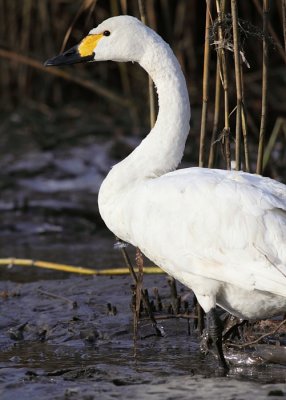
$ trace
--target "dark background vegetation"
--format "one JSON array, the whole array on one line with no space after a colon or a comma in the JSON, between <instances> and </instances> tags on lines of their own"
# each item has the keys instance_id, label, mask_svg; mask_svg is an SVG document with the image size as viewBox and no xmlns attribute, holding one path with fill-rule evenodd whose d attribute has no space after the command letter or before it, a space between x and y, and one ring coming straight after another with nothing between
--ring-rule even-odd
<instances>
[{"instance_id":1,"label":"dark background vegetation","mask_svg":"<svg viewBox=\"0 0 286 400\"><path fill-rule=\"evenodd\" d=\"M67 190L63 195L60 187L51 191L42 189L47 181L41 182L38 177L44 176L49 182L79 176L74 163L80 155L71 149L85 149L95 142L100 144L99 150L114 162L120 159L133 149L145 135L150 126L149 115L148 80L146 74L138 65L109 62L71 66L59 69L48 69L43 67L44 61L76 43L101 21L111 16L125 13L141 18L137 0L0 0L0 81L1 93L0 106L0 174L1 210L28 210L32 205L32 200L38 199L44 209L43 199L51 196L60 200L75 199ZM188 84L192 109L191 129L183 165L197 165L198 161L202 100L203 63L205 34L206 4L204 0L145 0L147 23L153 28L171 45L181 64ZM268 89L268 106L266 132L266 145L276 124L278 135L264 174L286 182L285 126L286 106L285 86L286 82L283 25L283 0L271 0L270 5L268 39L269 44ZM250 68L243 64L244 97L247 114L247 119L251 172L255 172L256 165L261 113L262 45L262 1L256 0L237 0L239 18L245 21L245 31L241 37L242 52ZM210 35L211 42L209 107L207 116L206 155L209 151L213 126L216 58L216 32L211 28ZM227 51L229 81L231 158L234 158L236 96L233 51ZM223 111L223 100L218 128L215 135L217 154L214 167L225 168L225 161L222 149ZM84 210L95 208L95 196L98 189L90 190L87 183L84 189ZM55 170L55 157L58 165L71 153L69 169ZM214 0L211 3L212 24L218 19ZM76 178L69 188L75 192L80 191ZM224 34L230 33L230 26L226 19L223 26ZM231 0L226 0L226 15L230 13ZM93 156L90 152L85 161L85 168ZM108 165L101 170L102 179L108 169Z\"/></svg>"}]
</instances>

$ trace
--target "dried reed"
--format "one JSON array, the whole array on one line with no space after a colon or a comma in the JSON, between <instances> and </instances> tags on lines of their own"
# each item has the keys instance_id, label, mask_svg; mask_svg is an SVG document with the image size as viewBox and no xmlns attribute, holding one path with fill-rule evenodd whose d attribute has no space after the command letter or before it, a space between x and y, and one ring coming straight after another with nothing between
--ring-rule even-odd
<instances>
[{"instance_id":1,"label":"dried reed","mask_svg":"<svg viewBox=\"0 0 286 400\"><path fill-rule=\"evenodd\" d=\"M64 37L60 52L64 52L63 51L65 48L67 43L75 24L81 15L82 14L87 11L89 11L89 14L91 14L96 6L97 0L83 0L83 1L74 17L72 22L69 27Z\"/></svg>"},{"instance_id":2,"label":"dried reed","mask_svg":"<svg viewBox=\"0 0 286 400\"><path fill-rule=\"evenodd\" d=\"M244 100L242 103L242 116L241 114L242 120L242 131L243 135L244 153L244 163L245 165L244 170L247 172L251 172L249 155L248 136L248 128L247 124L245 107Z\"/></svg>"},{"instance_id":3,"label":"dried reed","mask_svg":"<svg viewBox=\"0 0 286 400\"><path fill-rule=\"evenodd\" d=\"M155 104L154 85L152 80L151 77L148 77L149 100L150 120L150 124L151 128L154 126L156 118ZM147 21L146 16L146 8L144 0L138 0L139 13L140 13L141 20L145 25Z\"/></svg>"},{"instance_id":4,"label":"dried reed","mask_svg":"<svg viewBox=\"0 0 286 400\"><path fill-rule=\"evenodd\" d=\"M273 128L272 132L271 132L269 140L264 152L263 163L263 172L266 167L270 159L271 153L277 140L279 133L284 133L284 137L286 138L286 118L279 117L276 121Z\"/></svg>"},{"instance_id":5,"label":"dried reed","mask_svg":"<svg viewBox=\"0 0 286 400\"><path fill-rule=\"evenodd\" d=\"M223 36L222 23L224 15L225 5L225 0L220 1L216 0L216 5L218 17L219 24L218 31L218 56L220 68L220 73L224 94L224 127L222 136L225 144L225 149L226 167L229 171L231 168L231 161L230 138L230 133L229 110L229 95L228 78L227 63L226 56L224 48L224 40Z\"/></svg>"},{"instance_id":6,"label":"dried reed","mask_svg":"<svg viewBox=\"0 0 286 400\"><path fill-rule=\"evenodd\" d=\"M26 104L25 100L31 98L48 104L61 105L66 101L64 85L57 85L48 77L53 74L69 80L113 101L112 109L123 106L128 109L134 127L138 129L141 122L137 108L138 102L131 101L137 94L139 99L145 85L144 80L136 70L127 69L126 65L121 63L116 66L97 65L95 69L86 69L79 75L72 75L64 70L59 71L41 68L36 59L44 59L57 52L57 45L65 35L64 45L71 35L73 40L80 39L85 21L90 18L92 24L116 13L127 13L137 15L140 6L141 18L145 20L169 41L175 41L172 45L186 75L192 77L191 98L195 111L200 91L199 80L195 78L200 76L200 58L196 50L201 46L199 41L203 28L206 34L207 15L202 18L201 11L205 4L198 0L189 2L154 0L144 1L111 0L103 4L94 0L74 0L73 5L65 0L57 0L41 2L27 1L19 4L17 0L3 0L0 4L0 36L2 37L0 58L10 59L10 63L0 62L0 81L2 104L11 109L16 104ZM246 54L250 59L251 71L243 71L236 58L242 63L242 56L237 57L240 48L234 50L235 64L235 79L237 90L233 90L233 82L230 70L231 64L227 64L227 53L225 40L226 28L225 22L229 15L224 12L224 7L232 3L220 0L216 1L219 22L217 48L219 69L216 74L215 97L207 95L211 81L207 80L208 68L214 69L215 65L207 52L204 60L203 105L201 125L199 165L214 167L218 136L224 140L225 155L228 169L230 166L230 131L232 127L229 117L230 105L236 101L236 149L237 169L241 161L240 140L242 130L244 154L244 170L249 171L255 168L256 161L253 151L248 151L248 141L252 149L256 145L254 141L257 134L257 105L260 100L257 80L253 83L252 76L259 76L262 65L260 51ZM279 76L279 55L285 60L286 38L286 0L274 3L272 11L268 18L268 31L277 45L269 66L273 71L271 78L275 75ZM264 14L259 0L239 3L239 14L234 18L243 17L245 23L252 17L255 24L255 15ZM106 68L112 68L119 77L117 91L114 92L99 82L107 78ZM211 114L214 109L211 141L208 160L205 155L207 123L207 114ZM221 135L218 135L219 126L221 89L218 79L219 73L223 85L224 101L224 128ZM263 146L263 137L265 133L265 108L263 103L263 116L260 126L260 153ZM154 125L155 113L155 94L150 92L150 119ZM269 118L269 126L273 126L276 120L281 114L281 110L273 110ZM239 37L241 26L237 29L237 23L233 17L234 48ZM247 40L246 49L254 43L250 28L243 40ZM30 67L44 71L46 76L40 83L39 76ZM273 18L280 12L282 27L274 25ZM252 82L244 96L243 79ZM257 170L261 171L263 154L259 155ZM199 136L193 134L194 148L199 145ZM218 154L216 163L221 166L221 162ZM34 90L41 83L41 90ZM210 7L211 1L207 0L206 4ZM246 116L245 99L248 107ZM269 96L269 102L276 96ZM96 81L91 77L96 74ZM238 68L241 76L239 81ZM264 37L258 34L256 38ZM206 40L205 52L208 45ZM117 93L123 93L123 97ZM263 102L267 99L263 96Z\"/></svg>"},{"instance_id":7,"label":"dried reed","mask_svg":"<svg viewBox=\"0 0 286 400\"><path fill-rule=\"evenodd\" d=\"M281 42L272 25L269 20L269 15L268 18L268 22L267 22L269 34L272 36L270 36L275 44L276 48L279 53L281 57L284 61L286 64L286 53L283 48L283 45L281 45ZM264 2L262 8L258 0L253 0L253 2L257 10L263 19L264 11ZM282 11L283 13L283 9L282 7ZM283 0L284 2L286 1L284 0ZM282 5L283 7L283 2Z\"/></svg>"},{"instance_id":8,"label":"dried reed","mask_svg":"<svg viewBox=\"0 0 286 400\"><path fill-rule=\"evenodd\" d=\"M118 65L120 76L121 83L125 97L129 99L129 103L130 105L128 110L133 124L134 129L138 126L139 122L138 112L137 108L136 103L134 103L132 94L130 78L128 72L127 64L125 63L118 63ZM115 16L120 14L119 5L117 1L118 0L110 0L110 5L112 16ZM124 10L125 8L125 4L123 4Z\"/></svg>"},{"instance_id":9,"label":"dried reed","mask_svg":"<svg viewBox=\"0 0 286 400\"><path fill-rule=\"evenodd\" d=\"M236 170L241 170L241 132L242 110L242 88L241 79L242 75L240 57L240 53L241 49L240 48L238 26L238 21L237 0L231 0L232 23L233 25L233 44L234 52L235 70L236 92L237 101L236 106L236 133L235 156L235 166Z\"/></svg>"},{"instance_id":10,"label":"dried reed","mask_svg":"<svg viewBox=\"0 0 286 400\"><path fill-rule=\"evenodd\" d=\"M136 294L136 305L135 310L136 316L138 311L138 306L137 302L139 298L143 300L145 307L148 313L156 334L158 337L162 336L162 331L158 328L156 320L154 317L152 309L151 309L148 297L144 291L142 283L143 279L143 261L142 254L138 248L136 251L136 259L138 270L138 277L136 274L129 256L124 246L121 246L120 248L127 267L129 270L134 282ZM134 333L137 334L138 324L137 316L135 317L134 324ZM140 294L137 294L138 290L140 290Z\"/></svg>"},{"instance_id":11,"label":"dried reed","mask_svg":"<svg viewBox=\"0 0 286 400\"><path fill-rule=\"evenodd\" d=\"M284 41L285 55L286 53L286 0L282 0L282 13L283 27L283 31Z\"/></svg>"},{"instance_id":12,"label":"dried reed","mask_svg":"<svg viewBox=\"0 0 286 400\"><path fill-rule=\"evenodd\" d=\"M216 154L217 143L216 139L218 131L218 127L220 114L221 89L220 71L219 60L218 58L217 58L216 72L215 93L214 115L213 124L213 125L210 148L208 163L208 168L213 168Z\"/></svg>"},{"instance_id":13,"label":"dried reed","mask_svg":"<svg viewBox=\"0 0 286 400\"><path fill-rule=\"evenodd\" d=\"M208 98L209 94L209 81L210 61L209 63L210 55L210 45L209 36L210 18L211 20L210 11L210 7L211 3L210 0L206 0L205 38L204 53L203 79L203 100L202 107L201 126L200 137L199 160L199 167L205 167L205 144L207 121Z\"/></svg>"},{"instance_id":14,"label":"dried reed","mask_svg":"<svg viewBox=\"0 0 286 400\"><path fill-rule=\"evenodd\" d=\"M267 40L268 28L269 1L270 0L263 0L263 34L264 32L263 41L263 58L262 81L262 98L261 115L260 130L259 139L258 154L256 170L256 174L262 174L263 168L263 160L265 133L266 129L267 111L268 84L268 44Z\"/></svg>"}]
</instances>

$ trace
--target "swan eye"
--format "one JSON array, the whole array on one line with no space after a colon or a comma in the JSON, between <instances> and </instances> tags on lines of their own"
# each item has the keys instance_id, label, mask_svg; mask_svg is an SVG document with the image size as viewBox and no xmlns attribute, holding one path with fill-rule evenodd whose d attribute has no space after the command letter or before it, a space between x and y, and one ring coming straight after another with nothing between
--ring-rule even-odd
<instances>
[{"instance_id":1,"label":"swan eye","mask_svg":"<svg viewBox=\"0 0 286 400\"><path fill-rule=\"evenodd\" d=\"M106 36L110 36L110 31L107 30L103 32L103 35Z\"/></svg>"}]
</instances>

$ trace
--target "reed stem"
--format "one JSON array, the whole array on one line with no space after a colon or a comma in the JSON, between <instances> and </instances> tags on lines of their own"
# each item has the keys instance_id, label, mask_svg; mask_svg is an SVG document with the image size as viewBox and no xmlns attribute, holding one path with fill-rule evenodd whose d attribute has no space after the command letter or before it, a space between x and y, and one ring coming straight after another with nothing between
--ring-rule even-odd
<instances>
[{"instance_id":1,"label":"reed stem","mask_svg":"<svg viewBox=\"0 0 286 400\"><path fill-rule=\"evenodd\" d=\"M245 165L244 169L246 172L250 172L249 150L248 145L248 132L245 107L244 100L242 103L242 112L241 116L242 120L242 131L243 135L244 151L244 159Z\"/></svg>"},{"instance_id":2,"label":"reed stem","mask_svg":"<svg viewBox=\"0 0 286 400\"><path fill-rule=\"evenodd\" d=\"M283 28L284 44L285 54L286 56L286 0L282 0L282 12Z\"/></svg>"},{"instance_id":3,"label":"reed stem","mask_svg":"<svg viewBox=\"0 0 286 400\"><path fill-rule=\"evenodd\" d=\"M286 119L281 117L278 117L275 123L272 131L267 145L265 148L263 160L263 171L270 159L271 154L277 140L278 134L284 130L284 134L286 138Z\"/></svg>"},{"instance_id":4,"label":"reed stem","mask_svg":"<svg viewBox=\"0 0 286 400\"><path fill-rule=\"evenodd\" d=\"M149 102L149 111L150 125L151 129L154 126L156 118L155 103L154 85L152 80L149 75L148 82ZM138 0L138 4L140 15L141 20L145 25L146 23L146 12L145 1L143 0Z\"/></svg>"},{"instance_id":5,"label":"reed stem","mask_svg":"<svg viewBox=\"0 0 286 400\"><path fill-rule=\"evenodd\" d=\"M221 88L220 71L219 63L219 59L217 59L216 72L215 96L215 103L214 114L213 127L211 139L210 150L209 154L208 167L213 169L216 153L216 147L217 149L216 139L218 130L218 126L220 113Z\"/></svg>"},{"instance_id":6,"label":"reed stem","mask_svg":"<svg viewBox=\"0 0 286 400\"><path fill-rule=\"evenodd\" d=\"M132 121L133 125L134 128L138 127L139 123L138 109L137 109L136 105L137 104L132 101L133 97L132 98L131 84L126 63L118 63L118 65L122 87L125 97L129 99L130 101L129 113ZM112 16L116 16L121 14L118 3L117 0L110 0L110 5ZM125 5L126 4L122 4L124 10Z\"/></svg>"},{"instance_id":7,"label":"reed stem","mask_svg":"<svg viewBox=\"0 0 286 400\"><path fill-rule=\"evenodd\" d=\"M205 35L204 56L203 79L203 99L202 110L201 125L200 138L199 161L199 167L205 167L205 143L207 120L208 99L209 93L209 73L210 67L209 69L210 47L209 35L210 19L210 0L206 0L206 12Z\"/></svg>"},{"instance_id":8,"label":"reed stem","mask_svg":"<svg viewBox=\"0 0 286 400\"><path fill-rule=\"evenodd\" d=\"M235 70L236 92L236 99L237 103L236 110L236 133L235 156L235 166L236 170L241 170L241 132L242 102L242 94L241 73L240 52L240 48L238 28L238 21L237 0L231 0L231 9L232 16L233 36L234 56Z\"/></svg>"},{"instance_id":9,"label":"reed stem","mask_svg":"<svg viewBox=\"0 0 286 400\"><path fill-rule=\"evenodd\" d=\"M243 137L244 159L244 168L243 168L246 172L250 172L249 150L248 141L248 131L247 116L247 112L245 103L244 88L243 67L243 60L241 56L240 57L240 66L241 64L240 71L241 90L242 100L241 117L242 133Z\"/></svg>"},{"instance_id":10,"label":"reed stem","mask_svg":"<svg viewBox=\"0 0 286 400\"><path fill-rule=\"evenodd\" d=\"M264 141L266 128L267 114L267 108L268 86L268 47L267 38L268 26L269 4L269 0L263 0L263 58L262 81L262 102L261 113L260 130L259 139L258 154L256 170L256 174L262 174L263 168Z\"/></svg>"},{"instance_id":11,"label":"reed stem","mask_svg":"<svg viewBox=\"0 0 286 400\"><path fill-rule=\"evenodd\" d=\"M274 40L276 47L277 51L280 55L281 57L284 61L286 64L286 53L284 50L279 38L269 20L268 19L267 26L267 31L269 31L269 33ZM261 7L260 2L259 0L253 0L255 6L260 15L263 17L264 11L265 10Z\"/></svg>"},{"instance_id":12,"label":"reed stem","mask_svg":"<svg viewBox=\"0 0 286 400\"><path fill-rule=\"evenodd\" d=\"M224 48L224 41L222 27L222 22L224 14L225 6L225 0L220 1L216 0L216 5L218 16L219 25L218 32L219 45L218 46L218 56L220 65L221 77L224 93L224 126L223 133L225 145L225 149L226 167L229 171L231 168L231 161L230 138L229 110L229 97L228 78L227 67L226 56Z\"/></svg>"},{"instance_id":13,"label":"reed stem","mask_svg":"<svg viewBox=\"0 0 286 400\"><path fill-rule=\"evenodd\" d=\"M91 13L93 11L97 0L90 0L88 1L83 1L81 5L75 15L65 34L60 51L60 53L63 52L66 46L72 31L73 31L75 24L79 18L83 13L89 9Z\"/></svg>"}]
</instances>

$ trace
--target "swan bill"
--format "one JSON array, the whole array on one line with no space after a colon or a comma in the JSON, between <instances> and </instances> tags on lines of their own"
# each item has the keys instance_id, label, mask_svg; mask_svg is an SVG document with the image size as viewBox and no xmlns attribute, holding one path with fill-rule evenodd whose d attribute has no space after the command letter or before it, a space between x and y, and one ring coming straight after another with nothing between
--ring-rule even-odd
<instances>
[{"instance_id":1,"label":"swan bill","mask_svg":"<svg viewBox=\"0 0 286 400\"><path fill-rule=\"evenodd\" d=\"M44 64L44 66L54 66L69 65L86 61L92 61L94 58L94 53L88 56L81 56L78 50L78 44L67 51L52 58L47 60Z\"/></svg>"},{"instance_id":2,"label":"swan bill","mask_svg":"<svg viewBox=\"0 0 286 400\"><path fill-rule=\"evenodd\" d=\"M74 46L68 50L63 53L56 56L48 60L43 64L46 66L54 66L69 65L77 63L92 61L94 60L94 55L95 55L94 51L99 41L103 36L103 34L92 34L86 36L79 44Z\"/></svg>"}]
</instances>

